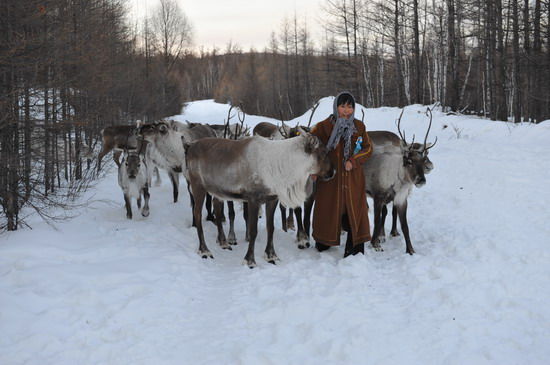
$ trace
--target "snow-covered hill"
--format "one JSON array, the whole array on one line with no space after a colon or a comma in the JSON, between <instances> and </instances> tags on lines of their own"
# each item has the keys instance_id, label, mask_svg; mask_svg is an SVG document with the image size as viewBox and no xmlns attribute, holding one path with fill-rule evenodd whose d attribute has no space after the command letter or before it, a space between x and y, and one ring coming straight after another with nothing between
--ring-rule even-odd
<instances>
[{"instance_id":1,"label":"snow-covered hill","mask_svg":"<svg viewBox=\"0 0 550 365\"><path fill-rule=\"evenodd\" d=\"M297 250L292 233L282 232L276 220L275 247L282 261L276 267L261 260L266 234L263 219L256 247L258 268L251 270L240 264L245 253L244 224L240 216L235 227L240 244L232 251L223 251L215 244L216 226L206 222L205 235L215 260L202 260L196 253L198 242L191 221L189 203L183 186L180 203L172 204L169 180L151 190L151 216L127 221L114 167L88 196L96 200L75 219L58 225L56 230L37 220L31 229L0 235L0 364L464 364L547 364L550 356L550 197L547 186L550 181L550 123L515 125L435 112L430 140L440 139L429 155L435 166L425 187L414 190L409 202L409 224L416 256L406 255L403 238L391 238L383 245L385 252L366 251L366 255L342 259L343 247L319 253L314 249ZM190 103L179 121L222 123L229 107L209 100ZM364 109L367 130L396 130L397 108ZM423 106L408 106L401 122L408 136L422 137L428 125ZM332 98L324 98L313 120L323 120L332 111ZM270 118L247 115L248 126ZM288 123L305 122L310 118L308 113Z\"/></svg>"}]
</instances>

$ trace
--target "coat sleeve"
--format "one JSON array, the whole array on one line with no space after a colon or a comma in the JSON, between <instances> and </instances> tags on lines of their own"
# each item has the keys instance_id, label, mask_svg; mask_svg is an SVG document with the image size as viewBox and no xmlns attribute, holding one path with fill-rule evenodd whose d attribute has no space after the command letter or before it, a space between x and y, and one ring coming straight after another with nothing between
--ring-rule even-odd
<instances>
[{"instance_id":1,"label":"coat sleeve","mask_svg":"<svg viewBox=\"0 0 550 365\"><path fill-rule=\"evenodd\" d=\"M320 139L322 143L326 145L326 144L328 141L328 136L326 136L325 129L322 124L324 122L319 122L312 128L310 133L316 136Z\"/></svg>"},{"instance_id":2,"label":"coat sleeve","mask_svg":"<svg viewBox=\"0 0 550 365\"><path fill-rule=\"evenodd\" d=\"M352 163L354 168L358 168L372 155L373 149L371 140L364 128L361 135L363 141L362 145L362 149L356 154L351 157L350 160Z\"/></svg>"}]
</instances>

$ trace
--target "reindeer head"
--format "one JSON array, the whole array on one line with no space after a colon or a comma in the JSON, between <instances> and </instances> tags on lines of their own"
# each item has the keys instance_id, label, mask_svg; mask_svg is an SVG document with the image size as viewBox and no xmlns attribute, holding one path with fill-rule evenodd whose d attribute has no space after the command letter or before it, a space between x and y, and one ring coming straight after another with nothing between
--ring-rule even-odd
<instances>
[{"instance_id":1,"label":"reindeer head","mask_svg":"<svg viewBox=\"0 0 550 365\"><path fill-rule=\"evenodd\" d=\"M165 135L169 132L171 128L173 130L172 121L163 120L159 121L156 121L152 123L143 124L139 127L137 134L142 137L149 142L153 142L154 138L159 135Z\"/></svg>"},{"instance_id":2,"label":"reindeer head","mask_svg":"<svg viewBox=\"0 0 550 365\"><path fill-rule=\"evenodd\" d=\"M426 182L425 174L428 174L434 167L432 162L428 157L428 150L433 147L437 141L437 137L434 143L427 143L428 134L431 128L432 120L432 114L430 109L428 108L427 113L430 117L429 126L425 136L424 143L422 144L414 142L414 135L412 141L410 144L406 142L405 134L401 132L400 124L404 109L402 110L398 120L398 132L401 139L401 148L403 156L403 164L409 177L415 185L417 187L422 187Z\"/></svg>"},{"instance_id":3,"label":"reindeer head","mask_svg":"<svg viewBox=\"0 0 550 365\"><path fill-rule=\"evenodd\" d=\"M303 138L304 140L305 152L313 157L315 161L315 170L312 174L318 175L321 179L325 181L329 180L333 178L335 174L335 168L328 154L328 150L324 144L320 141L318 137L307 132L303 131L297 138Z\"/></svg>"},{"instance_id":4,"label":"reindeer head","mask_svg":"<svg viewBox=\"0 0 550 365\"><path fill-rule=\"evenodd\" d=\"M135 179L138 175L141 167L142 162L142 158L136 149L128 149L124 151L124 162L127 173L128 178L131 180Z\"/></svg>"}]
</instances>

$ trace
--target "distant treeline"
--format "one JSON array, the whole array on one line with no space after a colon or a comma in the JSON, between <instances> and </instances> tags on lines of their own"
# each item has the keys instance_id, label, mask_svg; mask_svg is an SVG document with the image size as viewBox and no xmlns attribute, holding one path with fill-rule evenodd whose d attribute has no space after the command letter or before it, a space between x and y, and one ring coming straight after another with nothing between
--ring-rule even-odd
<instances>
[{"instance_id":1,"label":"distant treeline","mask_svg":"<svg viewBox=\"0 0 550 365\"><path fill-rule=\"evenodd\" d=\"M243 101L247 112L289 119L302 113L321 97L334 94L343 89L352 91L360 102L370 107L439 103L449 111L475 114L496 120L539 122L550 118L550 1L486 0L368 0L325 0L323 13L325 38L315 46L305 22L296 17L284 20L279 31L273 34L266 50L244 52L234 45L229 45L223 50L187 56L180 65L189 73L186 98L214 97L219 101Z\"/></svg>"}]
</instances>

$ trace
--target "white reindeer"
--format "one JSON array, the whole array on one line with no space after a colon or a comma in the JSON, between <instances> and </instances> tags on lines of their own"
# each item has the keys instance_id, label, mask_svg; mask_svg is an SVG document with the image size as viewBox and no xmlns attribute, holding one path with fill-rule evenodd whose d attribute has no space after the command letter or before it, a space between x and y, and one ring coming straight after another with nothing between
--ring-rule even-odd
<instances>
[{"instance_id":1,"label":"white reindeer","mask_svg":"<svg viewBox=\"0 0 550 365\"><path fill-rule=\"evenodd\" d=\"M145 217L149 216L149 183L151 179L149 170L144 155L135 150L124 150L123 160L120 165L118 171L118 182L124 194L125 205L128 219L132 219L131 199L136 197L138 208L141 208L141 196L143 195L145 202L141 214Z\"/></svg>"}]
</instances>

